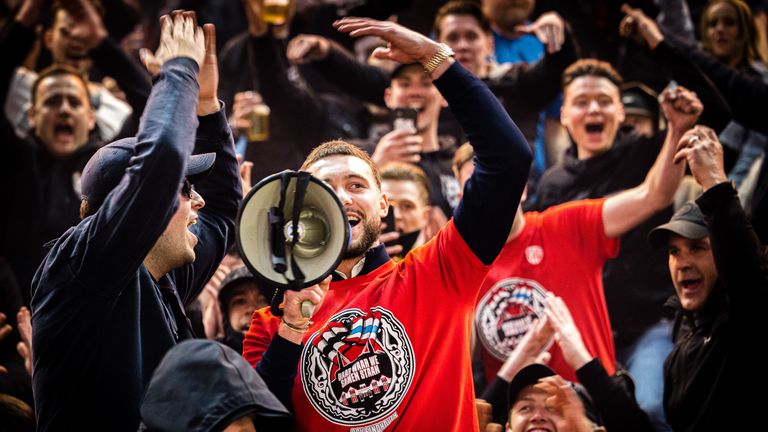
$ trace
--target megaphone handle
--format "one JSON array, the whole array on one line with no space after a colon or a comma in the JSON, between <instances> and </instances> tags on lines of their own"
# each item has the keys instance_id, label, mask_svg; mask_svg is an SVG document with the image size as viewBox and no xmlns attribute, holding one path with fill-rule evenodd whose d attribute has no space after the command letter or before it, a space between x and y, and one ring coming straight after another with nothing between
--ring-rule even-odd
<instances>
[{"instance_id":1,"label":"megaphone handle","mask_svg":"<svg viewBox=\"0 0 768 432\"><path fill-rule=\"evenodd\" d=\"M301 312L303 317L308 319L311 318L314 313L315 306L312 302L308 300L304 300L301 304Z\"/></svg>"}]
</instances>

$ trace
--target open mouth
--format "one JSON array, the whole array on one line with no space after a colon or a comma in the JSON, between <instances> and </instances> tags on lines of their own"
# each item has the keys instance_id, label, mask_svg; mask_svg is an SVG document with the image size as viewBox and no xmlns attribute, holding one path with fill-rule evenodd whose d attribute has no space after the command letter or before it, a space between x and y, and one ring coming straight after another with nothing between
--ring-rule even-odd
<instances>
[{"instance_id":1,"label":"open mouth","mask_svg":"<svg viewBox=\"0 0 768 432\"><path fill-rule=\"evenodd\" d=\"M424 112L425 108L425 107L423 104L419 103L413 103L411 104L407 107L416 111L420 114L420 113Z\"/></svg>"},{"instance_id":2,"label":"open mouth","mask_svg":"<svg viewBox=\"0 0 768 432\"><path fill-rule=\"evenodd\" d=\"M696 289L701 285L702 279L700 278L688 278L690 279L685 279L681 280L680 284L684 290L689 291L695 290Z\"/></svg>"},{"instance_id":3,"label":"open mouth","mask_svg":"<svg viewBox=\"0 0 768 432\"><path fill-rule=\"evenodd\" d=\"M585 129L586 127L586 132L589 134L599 134L603 132L604 128L604 124L595 122L593 123L587 123Z\"/></svg>"},{"instance_id":4,"label":"open mouth","mask_svg":"<svg viewBox=\"0 0 768 432\"><path fill-rule=\"evenodd\" d=\"M53 129L54 137L59 140L68 139L72 139L74 136L74 129L72 125L66 124L56 124Z\"/></svg>"},{"instance_id":5,"label":"open mouth","mask_svg":"<svg viewBox=\"0 0 768 432\"><path fill-rule=\"evenodd\" d=\"M350 226L354 228L357 225L361 222L361 220L360 216L354 213L348 213L347 215Z\"/></svg>"}]
</instances>

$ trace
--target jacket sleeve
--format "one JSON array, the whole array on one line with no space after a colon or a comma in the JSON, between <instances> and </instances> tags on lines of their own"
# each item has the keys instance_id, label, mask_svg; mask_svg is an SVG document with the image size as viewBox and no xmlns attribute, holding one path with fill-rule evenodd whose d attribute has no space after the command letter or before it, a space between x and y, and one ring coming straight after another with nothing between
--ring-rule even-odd
<instances>
[{"instance_id":1,"label":"jacket sleeve","mask_svg":"<svg viewBox=\"0 0 768 432\"><path fill-rule=\"evenodd\" d=\"M390 80L389 75L379 68L358 62L349 52L335 42L331 41L329 54L325 59L312 63L313 67L319 71L327 80L337 87L346 91L362 101L377 105L384 106L384 91L389 86Z\"/></svg>"},{"instance_id":2,"label":"jacket sleeve","mask_svg":"<svg viewBox=\"0 0 768 432\"><path fill-rule=\"evenodd\" d=\"M164 64L154 86L141 123L133 156L122 179L94 215L88 218L84 232L73 240L79 243L74 248L78 253L69 260L70 269L83 285L97 295L108 296L119 295L123 282L134 274L167 225L179 205L179 191L187 160L192 151L198 121L195 112L199 89L196 78L198 65L190 58L175 58Z\"/></svg>"},{"instance_id":3,"label":"jacket sleeve","mask_svg":"<svg viewBox=\"0 0 768 432\"><path fill-rule=\"evenodd\" d=\"M89 53L95 65L115 80L119 87L125 94L128 103L131 107L132 113L126 120L117 138L132 136L136 133L140 117L143 112L152 87L149 75L139 63L126 55L115 41L107 37Z\"/></svg>"},{"instance_id":4,"label":"jacket sleeve","mask_svg":"<svg viewBox=\"0 0 768 432\"><path fill-rule=\"evenodd\" d=\"M724 96L730 105L733 118L747 127L768 134L768 123L765 116L765 102L768 98L768 85L761 79L731 68L707 54L697 49L688 49L687 53L698 66L713 82Z\"/></svg>"},{"instance_id":5,"label":"jacket sleeve","mask_svg":"<svg viewBox=\"0 0 768 432\"><path fill-rule=\"evenodd\" d=\"M715 86L686 54L685 49L675 44L669 36L657 46L653 53L654 58L659 64L664 65L670 69L671 77L680 84L695 92L704 106L704 110L699 118L698 123L711 127L718 135L731 120L731 112L728 104Z\"/></svg>"},{"instance_id":6,"label":"jacket sleeve","mask_svg":"<svg viewBox=\"0 0 768 432\"><path fill-rule=\"evenodd\" d=\"M562 91L562 74L567 67L578 59L578 52L570 31L566 31L566 38L564 44L558 52L551 54L547 52L541 60L532 64L519 63L502 65L501 68L507 68L506 72L498 77L491 76L487 81L489 87L494 94L502 98L508 106L525 106L526 110L538 112L546 108Z\"/></svg>"},{"instance_id":7,"label":"jacket sleeve","mask_svg":"<svg viewBox=\"0 0 768 432\"><path fill-rule=\"evenodd\" d=\"M638 406L636 401L617 383L613 381L597 357L576 371L578 379L587 390L593 401L602 420L602 424L608 431L651 432L655 430L646 413Z\"/></svg>"},{"instance_id":8,"label":"jacket sleeve","mask_svg":"<svg viewBox=\"0 0 768 432\"><path fill-rule=\"evenodd\" d=\"M514 218L527 178L532 158L530 147L522 134L501 105L485 84L456 62L434 82L447 101L450 109L462 127L474 149L475 171L466 184L463 197L454 213L454 220L457 230L475 255L486 265L491 264L502 249L512 225Z\"/></svg>"},{"instance_id":9,"label":"jacket sleeve","mask_svg":"<svg viewBox=\"0 0 768 432\"><path fill-rule=\"evenodd\" d=\"M228 248L234 242L235 221L242 196L242 189L232 136L223 105L219 112L198 118L199 122L196 135L194 154L207 153L211 152L216 153L216 160L210 175L194 185L195 189L203 198L206 204L198 213L198 223L191 228L199 240L195 248L196 260L191 264L174 271L175 282L182 301L187 304L194 300L213 274Z\"/></svg>"},{"instance_id":10,"label":"jacket sleeve","mask_svg":"<svg viewBox=\"0 0 768 432\"><path fill-rule=\"evenodd\" d=\"M768 305L768 265L765 249L748 220L740 204L736 191L730 183L725 182L711 188L696 200L707 220L710 232L710 238L714 259L718 272L718 277L725 287L732 315L736 317L760 316Z\"/></svg>"}]
</instances>

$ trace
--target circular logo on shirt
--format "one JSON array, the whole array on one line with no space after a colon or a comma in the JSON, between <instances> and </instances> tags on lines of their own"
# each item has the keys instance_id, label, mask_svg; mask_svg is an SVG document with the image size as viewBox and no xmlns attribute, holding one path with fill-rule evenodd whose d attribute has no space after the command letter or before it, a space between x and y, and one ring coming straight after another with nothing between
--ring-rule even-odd
<instances>
[{"instance_id":1,"label":"circular logo on shirt","mask_svg":"<svg viewBox=\"0 0 768 432\"><path fill-rule=\"evenodd\" d=\"M358 309L345 310L333 316L324 327L309 338L302 352L301 369L303 389L312 405L323 417L336 424L351 426L363 424L378 420L392 413L401 403L413 380L415 365L413 349L403 326L390 311L380 307L373 307L366 313Z\"/></svg>"},{"instance_id":2,"label":"circular logo on shirt","mask_svg":"<svg viewBox=\"0 0 768 432\"><path fill-rule=\"evenodd\" d=\"M481 342L488 352L500 361L504 361L514 349L521 338L526 334L534 319L543 316L545 296L547 292L540 284L533 280L518 278L508 278L498 282L482 297L477 306L475 314L475 325Z\"/></svg>"},{"instance_id":3,"label":"circular logo on shirt","mask_svg":"<svg viewBox=\"0 0 768 432\"><path fill-rule=\"evenodd\" d=\"M544 252L542 247L538 245L533 245L526 248L524 253L527 261L532 265L537 265L541 263L544 256Z\"/></svg>"}]
</instances>

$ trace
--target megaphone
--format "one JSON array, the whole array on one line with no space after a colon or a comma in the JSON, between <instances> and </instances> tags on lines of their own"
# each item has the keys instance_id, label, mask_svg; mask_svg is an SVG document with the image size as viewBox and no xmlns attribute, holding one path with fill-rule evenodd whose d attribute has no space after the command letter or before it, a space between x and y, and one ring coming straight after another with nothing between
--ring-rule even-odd
<instances>
[{"instance_id":1,"label":"megaphone","mask_svg":"<svg viewBox=\"0 0 768 432\"><path fill-rule=\"evenodd\" d=\"M305 172L299 171L284 171L265 178L255 185L245 198L239 212L236 228L236 241L244 262L254 275L266 283L276 287L277 294L272 300L272 310L275 315L282 314L278 307L285 289L298 290L319 283L335 270L345 253L350 239L350 228L343 205L334 191L325 183ZM301 312L306 316L311 315L312 304L304 301Z\"/></svg>"}]
</instances>

